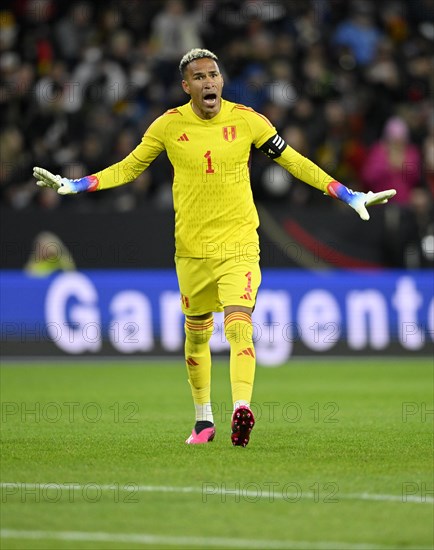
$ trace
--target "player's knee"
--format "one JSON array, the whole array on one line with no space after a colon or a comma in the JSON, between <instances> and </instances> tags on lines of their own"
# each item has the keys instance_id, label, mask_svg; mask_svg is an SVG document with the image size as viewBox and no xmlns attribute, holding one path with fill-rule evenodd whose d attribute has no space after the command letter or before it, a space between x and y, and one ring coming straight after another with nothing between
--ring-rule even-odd
<instances>
[{"instance_id":1,"label":"player's knee","mask_svg":"<svg viewBox=\"0 0 434 550\"><path fill-rule=\"evenodd\" d=\"M213 333L213 324L212 320L207 320L202 323L195 322L194 325L187 320L185 324L185 329L186 339L188 343L192 345L201 346L208 343Z\"/></svg>"},{"instance_id":2,"label":"player's knee","mask_svg":"<svg viewBox=\"0 0 434 550\"><path fill-rule=\"evenodd\" d=\"M230 345L235 345L239 343L243 343L251 345L253 340L253 330L251 317L247 313L239 312L235 312L228 315L225 320L225 335Z\"/></svg>"}]
</instances>

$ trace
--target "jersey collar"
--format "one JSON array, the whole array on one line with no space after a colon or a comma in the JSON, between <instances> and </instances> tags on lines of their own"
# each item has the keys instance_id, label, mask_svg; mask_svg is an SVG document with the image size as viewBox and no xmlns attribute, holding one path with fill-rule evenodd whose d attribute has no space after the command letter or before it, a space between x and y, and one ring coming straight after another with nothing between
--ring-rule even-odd
<instances>
[{"instance_id":1,"label":"jersey collar","mask_svg":"<svg viewBox=\"0 0 434 550\"><path fill-rule=\"evenodd\" d=\"M223 111L225 110L225 106L227 102L222 97L221 100L221 107L219 113L214 117L210 119L204 119L198 116L194 111L192 106L192 102L190 99L190 101L187 105L194 117L199 121L206 124L213 124L217 122L219 122L223 115Z\"/></svg>"}]
</instances>

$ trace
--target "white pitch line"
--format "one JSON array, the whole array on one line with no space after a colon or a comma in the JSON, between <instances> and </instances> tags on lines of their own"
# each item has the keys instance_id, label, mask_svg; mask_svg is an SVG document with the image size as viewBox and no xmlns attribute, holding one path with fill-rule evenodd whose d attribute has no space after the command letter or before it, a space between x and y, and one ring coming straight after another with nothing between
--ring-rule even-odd
<instances>
[{"instance_id":1,"label":"white pitch line","mask_svg":"<svg viewBox=\"0 0 434 550\"><path fill-rule=\"evenodd\" d=\"M263 550L396 550L399 547L365 543L352 543L337 541L306 541L272 540L255 540L231 538L209 537L169 536L136 533L138 534L99 532L65 531L46 531L2 529L0 533L0 537L4 539L55 540L61 541L100 542L128 544L180 546L206 548L206 547ZM430 550L430 547L417 547L417 550ZM405 550L416 550L416 547L405 546Z\"/></svg>"},{"instance_id":2,"label":"white pitch line","mask_svg":"<svg viewBox=\"0 0 434 550\"><path fill-rule=\"evenodd\" d=\"M423 495L401 495L357 493L342 494L338 492L326 494L323 490L322 494L302 491L298 492L280 491L265 491L258 487L258 491L238 489L224 489L216 487L212 484L208 487L197 487L137 485L131 482L124 483L102 484L95 482L90 482L86 484L49 482L45 483L11 482L1 482L0 489L10 490L2 497L6 499L23 491L39 490L45 492L64 489L71 491L90 491L94 489L100 491L123 491L132 495L136 493L174 493L201 494L204 502L217 496L224 497L232 497L239 500L245 499L251 502L257 500L267 500L271 503L275 500L282 500L292 503L302 500L312 500L329 504L337 503L341 500L353 500L391 502L422 504L434 504L434 497Z\"/></svg>"}]
</instances>

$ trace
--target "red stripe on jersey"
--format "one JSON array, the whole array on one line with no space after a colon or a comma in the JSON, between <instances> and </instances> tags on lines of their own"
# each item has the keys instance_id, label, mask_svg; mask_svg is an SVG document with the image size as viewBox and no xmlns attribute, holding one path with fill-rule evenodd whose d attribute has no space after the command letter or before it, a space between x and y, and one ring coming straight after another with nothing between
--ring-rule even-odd
<instances>
[{"instance_id":1,"label":"red stripe on jersey","mask_svg":"<svg viewBox=\"0 0 434 550\"><path fill-rule=\"evenodd\" d=\"M254 111L253 108L245 106L241 104L237 104L236 103L235 108L243 110L252 111L250 112Z\"/></svg>"},{"instance_id":2,"label":"red stripe on jersey","mask_svg":"<svg viewBox=\"0 0 434 550\"><path fill-rule=\"evenodd\" d=\"M267 122L267 124L271 127L273 127L272 123L263 115L257 112L253 109L249 107L247 107L240 105L236 105L235 108L252 112L260 117Z\"/></svg>"}]
</instances>

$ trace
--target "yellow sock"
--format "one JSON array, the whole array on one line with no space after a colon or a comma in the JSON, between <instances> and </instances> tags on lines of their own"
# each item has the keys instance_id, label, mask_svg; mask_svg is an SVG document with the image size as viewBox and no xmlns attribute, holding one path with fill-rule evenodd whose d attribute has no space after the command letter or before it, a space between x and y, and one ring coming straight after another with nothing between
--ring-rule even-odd
<instances>
[{"instance_id":1,"label":"yellow sock","mask_svg":"<svg viewBox=\"0 0 434 550\"><path fill-rule=\"evenodd\" d=\"M253 339L253 330L251 317L247 313L241 312L235 312L228 315L225 319L225 334L230 346L230 372L233 402L243 401L250 404L252 394L256 361Z\"/></svg>"},{"instance_id":2,"label":"yellow sock","mask_svg":"<svg viewBox=\"0 0 434 550\"><path fill-rule=\"evenodd\" d=\"M211 358L209 342L213 332L213 317L204 320L186 319L185 324L185 332L186 336L185 345L185 357L188 374L188 379L192 390L193 400L195 405L203 405L210 404L211 364Z\"/></svg>"}]
</instances>

